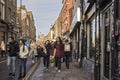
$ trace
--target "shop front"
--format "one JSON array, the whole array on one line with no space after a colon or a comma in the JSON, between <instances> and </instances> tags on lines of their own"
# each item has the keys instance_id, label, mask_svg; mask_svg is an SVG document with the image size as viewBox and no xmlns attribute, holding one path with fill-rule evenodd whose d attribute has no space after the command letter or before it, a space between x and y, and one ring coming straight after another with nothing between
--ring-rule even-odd
<instances>
[{"instance_id":1,"label":"shop front","mask_svg":"<svg viewBox=\"0 0 120 80\"><path fill-rule=\"evenodd\" d=\"M89 79L92 80L100 80L100 67L101 69L100 65L101 65L100 59L101 55L100 56L101 52L101 39L100 35L101 37L100 33L101 33L100 27L99 23L100 25L100 16L98 10L97 6L96 8L97 4L95 2L94 4L94 0L92 3L89 3L85 0L84 0L83 5L83 13L84 17L85 17L83 22L84 26L83 25L84 32L83 37L84 35L83 40L85 41L81 43L85 43L83 45L84 48L86 48L86 53L84 53L84 56L83 65L82 65L84 70L88 76ZM85 49L84 50L85 52Z\"/></svg>"},{"instance_id":2,"label":"shop front","mask_svg":"<svg viewBox=\"0 0 120 80\"><path fill-rule=\"evenodd\" d=\"M111 52L111 42L112 44L111 39L111 32L112 24L111 26L112 22L112 18L113 20L112 16L111 7L108 7L105 11L104 10L102 14L103 18L103 28L104 32L103 36L104 34L103 38L104 36L103 40L104 38L103 42L104 40L103 45L103 49L101 50L104 50L103 58L104 60L103 59L104 63L103 62L104 65L104 70L103 68L104 72L104 77L108 79L110 79L111 73L111 55L112 57Z\"/></svg>"},{"instance_id":3,"label":"shop front","mask_svg":"<svg viewBox=\"0 0 120 80\"><path fill-rule=\"evenodd\" d=\"M103 2L103 3L100 4L106 4L106 6L102 9L101 14L101 20L102 31L101 35L104 35L100 37L103 39L101 39L102 43L101 47L102 55L102 67L101 65L102 74L101 72L102 78L100 79L105 80L118 80L120 79L119 66L120 62L119 64L119 41L120 43L119 38L119 17L117 15L119 14L115 12L118 12L118 7L116 6L119 6L115 4L116 2L117 1L113 2L115 1L112 2L112 0L108 0L108 3L107 4Z\"/></svg>"},{"instance_id":4,"label":"shop front","mask_svg":"<svg viewBox=\"0 0 120 80\"><path fill-rule=\"evenodd\" d=\"M7 38L6 36L7 36L6 32L7 34L6 27L7 29L7 24L2 20L0 20L0 41L2 41L2 40L6 42Z\"/></svg>"},{"instance_id":5,"label":"shop front","mask_svg":"<svg viewBox=\"0 0 120 80\"><path fill-rule=\"evenodd\" d=\"M77 7L75 13L71 24L70 35L72 41L73 49L73 55L74 57L78 63L78 65L79 65L81 53L79 52L81 52L81 48L79 47L81 47L80 42L80 35L81 37L80 30L81 24L80 20L81 22L80 18L81 19L80 15L81 17L80 8L81 7Z\"/></svg>"}]
</instances>

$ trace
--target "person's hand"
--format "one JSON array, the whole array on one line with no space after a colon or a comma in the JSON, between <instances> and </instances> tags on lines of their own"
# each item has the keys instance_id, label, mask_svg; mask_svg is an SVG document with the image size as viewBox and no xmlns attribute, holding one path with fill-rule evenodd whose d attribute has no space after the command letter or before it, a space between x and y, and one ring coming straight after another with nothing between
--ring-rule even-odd
<instances>
[{"instance_id":1,"label":"person's hand","mask_svg":"<svg viewBox=\"0 0 120 80\"><path fill-rule=\"evenodd\" d=\"M52 56L52 58L55 58L55 56Z\"/></svg>"},{"instance_id":2,"label":"person's hand","mask_svg":"<svg viewBox=\"0 0 120 80\"><path fill-rule=\"evenodd\" d=\"M28 54L29 57L31 54Z\"/></svg>"}]
</instances>

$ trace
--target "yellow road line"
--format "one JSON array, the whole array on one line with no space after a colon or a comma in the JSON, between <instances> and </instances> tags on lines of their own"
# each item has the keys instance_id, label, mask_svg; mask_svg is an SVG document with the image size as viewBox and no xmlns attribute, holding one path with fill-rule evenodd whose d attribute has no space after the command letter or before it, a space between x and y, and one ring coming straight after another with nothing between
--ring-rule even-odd
<instances>
[{"instance_id":1,"label":"yellow road line","mask_svg":"<svg viewBox=\"0 0 120 80\"><path fill-rule=\"evenodd\" d=\"M34 72L35 68L39 65L40 62L39 62L35 64L34 65L27 74L23 80L28 80L33 72Z\"/></svg>"},{"instance_id":2,"label":"yellow road line","mask_svg":"<svg viewBox=\"0 0 120 80\"><path fill-rule=\"evenodd\" d=\"M1 62L0 60L0 64L7 61L8 60L2 60Z\"/></svg>"}]
</instances>

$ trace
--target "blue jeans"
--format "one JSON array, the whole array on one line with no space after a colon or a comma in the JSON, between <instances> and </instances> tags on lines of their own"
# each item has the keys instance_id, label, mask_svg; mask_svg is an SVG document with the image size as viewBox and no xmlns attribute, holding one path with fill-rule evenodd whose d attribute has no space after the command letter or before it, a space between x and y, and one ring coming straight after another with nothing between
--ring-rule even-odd
<instances>
[{"instance_id":1,"label":"blue jeans","mask_svg":"<svg viewBox=\"0 0 120 80\"><path fill-rule=\"evenodd\" d=\"M20 76L25 76L26 74L26 66L27 58L19 58L19 72Z\"/></svg>"},{"instance_id":2,"label":"blue jeans","mask_svg":"<svg viewBox=\"0 0 120 80\"><path fill-rule=\"evenodd\" d=\"M12 57L8 56L7 60L7 64L10 74L11 72L14 76L15 73L16 65L16 57Z\"/></svg>"},{"instance_id":3,"label":"blue jeans","mask_svg":"<svg viewBox=\"0 0 120 80\"><path fill-rule=\"evenodd\" d=\"M36 61L35 60L35 56L33 52L31 55L32 60Z\"/></svg>"},{"instance_id":4,"label":"blue jeans","mask_svg":"<svg viewBox=\"0 0 120 80\"><path fill-rule=\"evenodd\" d=\"M60 71L61 67L61 57L55 57L55 67L57 67Z\"/></svg>"}]
</instances>

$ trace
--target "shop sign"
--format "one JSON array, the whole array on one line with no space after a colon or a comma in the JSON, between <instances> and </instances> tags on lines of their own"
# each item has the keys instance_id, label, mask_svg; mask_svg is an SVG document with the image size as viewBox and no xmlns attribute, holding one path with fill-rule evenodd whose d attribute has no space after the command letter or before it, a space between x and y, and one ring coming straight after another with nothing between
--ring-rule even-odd
<instances>
[{"instance_id":1,"label":"shop sign","mask_svg":"<svg viewBox=\"0 0 120 80\"><path fill-rule=\"evenodd\" d=\"M84 0L83 4L84 12L86 12L90 3L88 3L88 0Z\"/></svg>"},{"instance_id":2,"label":"shop sign","mask_svg":"<svg viewBox=\"0 0 120 80\"><path fill-rule=\"evenodd\" d=\"M70 32L71 32L77 23L78 22L80 22L81 18L80 7L77 7L77 11L76 11L72 21L71 28Z\"/></svg>"}]
</instances>

